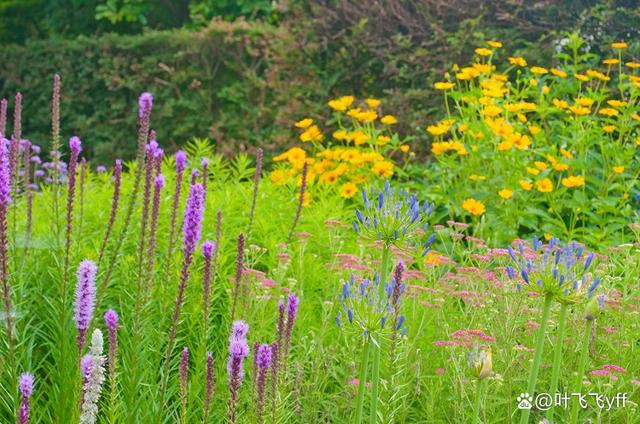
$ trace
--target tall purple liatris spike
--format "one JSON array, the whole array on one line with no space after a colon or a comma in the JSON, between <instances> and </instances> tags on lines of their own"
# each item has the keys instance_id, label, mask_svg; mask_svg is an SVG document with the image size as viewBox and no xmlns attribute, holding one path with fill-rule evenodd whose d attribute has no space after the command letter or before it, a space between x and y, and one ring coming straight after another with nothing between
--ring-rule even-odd
<instances>
[{"instance_id":1,"label":"tall purple liatris spike","mask_svg":"<svg viewBox=\"0 0 640 424\"><path fill-rule=\"evenodd\" d=\"M22 136L22 131L21 133L22 125L21 127L22 119L21 121L22 115L22 94L18 91L15 96L14 115L14 120L13 135L16 140L20 141Z\"/></svg>"},{"instance_id":2,"label":"tall purple liatris spike","mask_svg":"<svg viewBox=\"0 0 640 424\"><path fill-rule=\"evenodd\" d=\"M79 207L80 211L79 216L79 222L78 231L81 235L82 230L84 215L84 204L85 184L87 168L88 168L86 159L83 157L80 162L80 167L79 190Z\"/></svg>"},{"instance_id":3,"label":"tall purple liatris spike","mask_svg":"<svg viewBox=\"0 0 640 424\"><path fill-rule=\"evenodd\" d=\"M233 321L235 318L235 316L239 294L241 287L244 268L244 246L245 242L243 232L238 237L237 244L236 271L233 290L233 298L231 318Z\"/></svg>"},{"instance_id":4,"label":"tall purple liatris spike","mask_svg":"<svg viewBox=\"0 0 640 424\"><path fill-rule=\"evenodd\" d=\"M140 119L144 118L146 116L150 116L153 104L153 97L151 93L147 92L143 92L140 96L138 101L139 107L139 111L138 115Z\"/></svg>"},{"instance_id":5,"label":"tall purple liatris spike","mask_svg":"<svg viewBox=\"0 0 640 424\"><path fill-rule=\"evenodd\" d=\"M176 172L179 173L183 173L186 168L187 164L187 156L185 152L181 150L178 150L174 155Z\"/></svg>"},{"instance_id":6,"label":"tall purple liatris spike","mask_svg":"<svg viewBox=\"0 0 640 424\"><path fill-rule=\"evenodd\" d=\"M402 294L404 266L404 261L400 260L395 268L392 283L392 288L391 292L390 303L396 312L399 306L400 296Z\"/></svg>"},{"instance_id":7,"label":"tall purple liatris spike","mask_svg":"<svg viewBox=\"0 0 640 424\"><path fill-rule=\"evenodd\" d=\"M98 262L98 265L100 265L114 225L118 210L119 205L121 184L122 172L122 161L118 158L115 162L113 177L114 179L114 189L112 199L111 209L104 237L101 245Z\"/></svg>"},{"instance_id":8,"label":"tall purple liatris spike","mask_svg":"<svg viewBox=\"0 0 640 424\"><path fill-rule=\"evenodd\" d=\"M76 171L79 153L81 152L82 148L80 139L76 136L70 138L69 142L70 154L68 169L67 209L66 212L66 231L65 254L63 288L63 307L66 300L66 287L68 282L69 260L72 239L73 223L73 217L75 193L76 181Z\"/></svg>"},{"instance_id":9,"label":"tall purple liatris spike","mask_svg":"<svg viewBox=\"0 0 640 424\"><path fill-rule=\"evenodd\" d=\"M22 135L21 131L22 127L21 125L22 105L22 95L19 91L15 96L14 115L14 121L13 134L11 138L11 142L9 154L10 160L12 182L15 182L18 175L19 159L19 147ZM14 190L18 187L14 184Z\"/></svg>"},{"instance_id":10,"label":"tall purple liatris spike","mask_svg":"<svg viewBox=\"0 0 640 424\"><path fill-rule=\"evenodd\" d=\"M142 204L142 211L140 229L140 235L138 249L138 284L142 283L143 275L142 277L145 252L145 246L147 234L148 217L151 194L154 166L154 157L158 148L158 145L155 139L155 133L152 129L151 133L150 140L146 147L145 173L144 180ZM139 303L136 304L136 309L139 307Z\"/></svg>"},{"instance_id":11,"label":"tall purple liatris spike","mask_svg":"<svg viewBox=\"0 0 640 424\"><path fill-rule=\"evenodd\" d=\"M249 347L247 343L246 336L249 327L242 321L235 321L233 324L232 334L230 338L229 355L227 367L228 379L228 385L230 393L228 408L228 419L231 424L235 424L236 420L236 411L238 396L238 392L242 383L244 374L243 365L244 359L249 355Z\"/></svg>"},{"instance_id":12,"label":"tall purple liatris spike","mask_svg":"<svg viewBox=\"0 0 640 424\"><path fill-rule=\"evenodd\" d=\"M23 186L26 205L26 233L25 256L30 243L32 227L32 212L33 196L30 179L31 175L31 171L30 167L31 163L31 142L27 140L24 140L23 149Z\"/></svg>"},{"instance_id":13,"label":"tall purple liatris spike","mask_svg":"<svg viewBox=\"0 0 640 424\"><path fill-rule=\"evenodd\" d=\"M277 333L277 343L280 347L284 346L285 324L286 323L285 304L283 300L280 300L278 304L278 310ZM274 351L274 360L278 365L280 360L279 356L278 351Z\"/></svg>"},{"instance_id":14,"label":"tall purple liatris spike","mask_svg":"<svg viewBox=\"0 0 640 424\"><path fill-rule=\"evenodd\" d=\"M174 154L175 162L175 185L172 202L171 211L171 216L169 232L169 239L166 259L171 262L175 247L177 230L176 225L177 221L178 209L181 195L183 178L187 163L187 157L184 151L180 150ZM165 283L169 275L170 267L165 267L164 277L162 281Z\"/></svg>"},{"instance_id":15,"label":"tall purple liatris spike","mask_svg":"<svg viewBox=\"0 0 640 424\"><path fill-rule=\"evenodd\" d=\"M0 100L0 137L6 137L6 130L7 114L8 104L7 100L4 98Z\"/></svg>"},{"instance_id":16,"label":"tall purple liatris spike","mask_svg":"<svg viewBox=\"0 0 640 424\"><path fill-rule=\"evenodd\" d=\"M287 298L286 313L287 311L287 319L285 332L284 339L284 343L283 356L286 360L290 349L293 326L297 317L299 304L299 298L294 294L290 294Z\"/></svg>"},{"instance_id":17,"label":"tall purple liatris spike","mask_svg":"<svg viewBox=\"0 0 640 424\"><path fill-rule=\"evenodd\" d=\"M199 171L195 168L194 167L191 171L191 180L190 184L192 185L196 184L199 176Z\"/></svg>"},{"instance_id":18,"label":"tall purple liatris spike","mask_svg":"<svg viewBox=\"0 0 640 424\"><path fill-rule=\"evenodd\" d=\"M158 217L159 217L161 191L165 184L165 180L163 174L158 174L155 179L154 184L153 202L149 235L149 240L147 256L147 270L146 268L147 281L146 288L148 296L153 278L153 271L156 248L156 241Z\"/></svg>"},{"instance_id":19,"label":"tall purple liatris spike","mask_svg":"<svg viewBox=\"0 0 640 424\"><path fill-rule=\"evenodd\" d=\"M184 257L189 260L189 265L201 235L202 219L204 211L204 190L202 186L198 184L196 184L191 187L184 216L183 229L183 244L182 248Z\"/></svg>"},{"instance_id":20,"label":"tall purple liatris spike","mask_svg":"<svg viewBox=\"0 0 640 424\"><path fill-rule=\"evenodd\" d=\"M82 424L95 424L97 419L99 400L101 393L104 380L104 367L105 359L103 355L103 338L100 329L95 329L92 335L92 340L89 354L85 355L82 361L83 371L82 373L84 377L79 423Z\"/></svg>"},{"instance_id":21,"label":"tall purple liatris spike","mask_svg":"<svg viewBox=\"0 0 640 424\"><path fill-rule=\"evenodd\" d=\"M214 385L213 356L211 352L206 352L206 371L205 390L205 394L203 412L203 420L204 424L207 424L209 420L209 414L211 402L213 397Z\"/></svg>"},{"instance_id":22,"label":"tall purple liatris spike","mask_svg":"<svg viewBox=\"0 0 640 424\"><path fill-rule=\"evenodd\" d=\"M204 341L206 345L208 334L209 310L211 284L211 271L212 259L216 246L212 241L206 240L202 245L202 254L204 258L203 287L203 323Z\"/></svg>"},{"instance_id":23,"label":"tall purple liatris spike","mask_svg":"<svg viewBox=\"0 0 640 424\"><path fill-rule=\"evenodd\" d=\"M115 371L116 364L117 346L117 332L119 320L119 315L112 309L110 309L105 312L104 316L104 320L108 330L108 339L109 343L108 356L108 363L110 374Z\"/></svg>"},{"instance_id":24,"label":"tall purple liatris spike","mask_svg":"<svg viewBox=\"0 0 640 424\"><path fill-rule=\"evenodd\" d=\"M19 386L21 397L21 402L20 407L18 412L17 421L18 424L29 424L29 417L30 407L29 402L33 392L34 382L35 379L33 375L29 373L23 373L20 377L19 382Z\"/></svg>"},{"instance_id":25,"label":"tall purple liatris spike","mask_svg":"<svg viewBox=\"0 0 640 424\"><path fill-rule=\"evenodd\" d=\"M103 293L106 287L108 287L113 271L123 243L129 231L130 222L137 203L143 169L145 165L145 153L148 136L153 99L150 93L145 92L140 97L138 102L139 106L138 145L134 178L133 187L130 193L128 204L125 211L124 220L121 230L120 235L117 239L116 245L112 252L107 270L101 286Z\"/></svg>"},{"instance_id":26,"label":"tall purple liatris spike","mask_svg":"<svg viewBox=\"0 0 640 424\"><path fill-rule=\"evenodd\" d=\"M84 260L79 265L77 273L77 283L75 299L75 313L74 318L78 332L77 338L78 344L78 349L81 350L84 346L86 332L90 325L93 316L96 290L95 281L97 267L93 261L89 260Z\"/></svg>"},{"instance_id":27,"label":"tall purple liatris spike","mask_svg":"<svg viewBox=\"0 0 640 424\"><path fill-rule=\"evenodd\" d=\"M0 137L0 279L2 282L2 293L5 313L7 339L9 343L10 351L10 355L13 355L13 330L12 315L11 292L9 283L8 258L8 207L12 200L11 195L11 175L8 150L9 146L8 140ZM14 360L10 358L12 363Z\"/></svg>"},{"instance_id":28,"label":"tall purple liatris spike","mask_svg":"<svg viewBox=\"0 0 640 424\"><path fill-rule=\"evenodd\" d=\"M168 338L167 348L165 354L163 380L160 392L160 408L164 409L164 400L168 379L169 364L174 345L177 328L184 299L185 288L190 274L190 266L192 262L194 252L201 236L202 221L204 212L204 192L201 184L195 184L191 186L184 214L183 229L183 260L180 280L174 308L171 319L171 323Z\"/></svg>"},{"instance_id":29,"label":"tall purple liatris spike","mask_svg":"<svg viewBox=\"0 0 640 424\"><path fill-rule=\"evenodd\" d=\"M116 387L116 362L118 346L117 333L119 319L118 314L112 309L108 309L104 315L104 320L107 327L109 344L108 349L108 357L109 385L110 389L109 408L111 414L115 408L116 396L117 392ZM113 422L113 415L111 421L109 422Z\"/></svg>"},{"instance_id":30,"label":"tall purple liatris spike","mask_svg":"<svg viewBox=\"0 0 640 424\"><path fill-rule=\"evenodd\" d=\"M209 172L208 168L209 164L209 160L208 158L204 158L201 162L202 172L202 184L205 194L205 202L206 200L207 186L209 178Z\"/></svg>"},{"instance_id":31,"label":"tall purple liatris spike","mask_svg":"<svg viewBox=\"0 0 640 424\"><path fill-rule=\"evenodd\" d=\"M53 80L53 86L51 102L51 124L52 130L51 137L52 135L51 151L59 152L61 147L60 142L60 76L55 73ZM54 163L53 174L53 180L56 185L54 188L54 207L57 212L57 207L58 203L58 189L57 185L59 182L59 177L58 162L59 158L56 156L52 158Z\"/></svg>"},{"instance_id":32,"label":"tall purple liatris spike","mask_svg":"<svg viewBox=\"0 0 640 424\"><path fill-rule=\"evenodd\" d=\"M263 416L265 387L268 368L271 364L272 360L272 352L271 347L267 344L263 344L258 347L256 354L256 362L258 370L257 381L257 407L256 405L258 423L262 423L264 421Z\"/></svg>"}]
</instances>

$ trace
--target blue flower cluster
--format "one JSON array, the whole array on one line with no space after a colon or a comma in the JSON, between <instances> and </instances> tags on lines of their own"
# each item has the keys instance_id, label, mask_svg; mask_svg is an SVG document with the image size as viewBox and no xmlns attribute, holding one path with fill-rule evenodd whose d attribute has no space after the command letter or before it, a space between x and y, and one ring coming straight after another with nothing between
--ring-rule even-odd
<instances>
[{"instance_id":1,"label":"blue flower cluster","mask_svg":"<svg viewBox=\"0 0 640 424\"><path fill-rule=\"evenodd\" d=\"M364 210L356 210L356 216L357 220L353 221L354 230L363 238L373 240L379 240L389 245L405 241L414 242L418 235L420 228L426 233L429 227L427 220L433 211L434 205L427 202L420 202L415 195L411 195L403 189L396 190L386 181L383 190L376 191L373 187L368 194L363 187L362 194L364 205ZM433 233L422 245L424 256L429 250L429 246L436 237Z\"/></svg>"}]
</instances>

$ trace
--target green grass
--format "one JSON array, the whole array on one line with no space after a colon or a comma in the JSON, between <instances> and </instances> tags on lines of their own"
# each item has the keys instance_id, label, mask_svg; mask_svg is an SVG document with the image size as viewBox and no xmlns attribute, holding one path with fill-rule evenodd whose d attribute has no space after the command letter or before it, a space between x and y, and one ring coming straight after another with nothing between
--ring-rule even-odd
<instances>
[{"instance_id":1,"label":"green grass","mask_svg":"<svg viewBox=\"0 0 640 424\"><path fill-rule=\"evenodd\" d=\"M485 255L487 248L452 237L453 229L447 225L440 230L433 248L453 261L430 267L415 249L394 250L394 262L402 256L412 274L402 305L408 331L391 360L386 339L382 344L379 422L442 423L472 422L477 385L467 365L464 347L440 347L436 341L451 340L450 334L459 329L480 329L497 340L485 343L492 348L494 375L484 382L481 422L506 423L520 419L515 398L525 390L536 333L529 323L540 319L542 300L517 291L501 270L509 258L501 255L483 263L476 254ZM276 337L277 305L287 289L301 296L300 313L293 332L292 351L283 389L279 393L277 422L338 423L352 422L358 385L348 383L358 375L363 339L359 330L335 323L342 283L351 273L336 254L351 254L362 266L377 269L381 250L358 240L350 225L360 200L347 201L316 186L311 204L303 209L297 232L307 232L284 245L295 214L298 190L295 186L276 187L266 179L261 182L254 225L246 243L247 268L262 271L278 285L267 289L250 276L250 293L238 315L250 324L249 343L273 341ZM33 235L27 243L24 232L24 202L20 196L15 200L16 232L10 232L10 277L16 329L18 373L28 371L36 374L36 388L31 403L32 423L76 421L80 386L72 301L61 311L60 292L64 258L64 213L53 214L51 187L35 194ZM212 286L211 316L206 346L202 337L202 259L199 249L192 267L170 369L168 389L162 423L179 422L178 361L183 346L190 348L188 423L202 422L205 351L213 351L215 367L215 389L211 422L224 422L227 402L226 363L237 236L247 230L253 187L251 162L242 156L231 165L215 163L208 187L202 240L215 238L215 212L223 211L219 269ZM117 261L114 276L95 312L92 327L106 331L102 317L107 308L114 308L120 316L117 395L113 423L153 423L160 409L158 395L167 336L181 265L181 249L166 257L174 173L170 161L163 166L167 184L163 192L151 300L135 315L140 201ZM595 422L636 423L638 415L640 364L637 360L639 346L640 254L632 244L611 250L605 245L589 247L609 256L599 261L596 273L604 277L600 291L612 299L597 321L586 365L588 385L585 389L609 395L625 391L631 400L626 407L603 411L593 407L581 412L581 419ZM84 204L76 203L69 289L75 289L75 268L85 258L96 260L109 214L112 186L108 175L89 174L84 189ZM560 391L569 391L578 365L585 328L582 304L568 309L563 364L559 378ZM3 330L1 350L0 422L14 422L18 403L16 384L7 365L7 345ZM542 393L550 386L558 306L553 306L536 387ZM239 422L255 423L251 384L252 353L244 365L246 374L240 396ZM613 363L627 369L617 380L589 376L588 371ZM108 385L106 381L100 403L99 422L109 422ZM123 176L123 200L133 184L130 171ZM569 410L555 411L560 422L568 422ZM106 270L108 253L98 273L98 288ZM538 421L544 415L534 410L531 415ZM345 227L332 225L328 220L342 221ZM169 276L166 286L162 284L165 271ZM120 219L112 236L117 238ZM188 191L184 185L182 207ZM283 252L289 255L288 262L281 259ZM61 345L67 354L60 358Z\"/></svg>"}]
</instances>

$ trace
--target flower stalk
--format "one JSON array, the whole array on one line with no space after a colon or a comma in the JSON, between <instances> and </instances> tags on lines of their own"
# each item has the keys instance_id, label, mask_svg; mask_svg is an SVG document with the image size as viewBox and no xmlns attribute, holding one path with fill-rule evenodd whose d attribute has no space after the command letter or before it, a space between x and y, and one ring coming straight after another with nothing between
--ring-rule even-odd
<instances>
[{"instance_id":1,"label":"flower stalk","mask_svg":"<svg viewBox=\"0 0 640 424\"><path fill-rule=\"evenodd\" d=\"M553 296L549 294L545 295L543 312L540 325L537 336L534 358L530 371L527 387L527 393L534 394L536 386L539 370L544 349L544 343L546 335L546 331L550 315L552 303L553 303ZM528 409L524 409L520 421L521 424L527 424L529 420L530 410Z\"/></svg>"},{"instance_id":2,"label":"flower stalk","mask_svg":"<svg viewBox=\"0 0 640 424\"><path fill-rule=\"evenodd\" d=\"M558 392L558 386L560 371L562 360L562 354L566 319L568 308L568 304L562 302L558 317L558 325L554 350L552 375L549 393L553 395ZM552 423L554 418L554 405L552 405L547 414L547 420Z\"/></svg>"}]
</instances>

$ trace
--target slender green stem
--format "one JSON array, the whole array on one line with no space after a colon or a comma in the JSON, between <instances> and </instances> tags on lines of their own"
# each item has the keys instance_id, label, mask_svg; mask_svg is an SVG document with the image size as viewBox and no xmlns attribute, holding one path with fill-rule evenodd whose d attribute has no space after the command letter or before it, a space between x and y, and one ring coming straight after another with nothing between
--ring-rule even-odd
<instances>
[{"instance_id":1,"label":"slender green stem","mask_svg":"<svg viewBox=\"0 0 640 424\"><path fill-rule=\"evenodd\" d=\"M383 247L381 263L380 274L380 281L379 290L381 297L385 292L385 281L389 272L391 259L391 254L390 245L385 243Z\"/></svg>"},{"instance_id":2,"label":"slender green stem","mask_svg":"<svg viewBox=\"0 0 640 424\"><path fill-rule=\"evenodd\" d=\"M379 394L380 372L380 360L381 352L380 339L371 338L371 343L373 346L373 358L372 381L372 391L370 409L370 424L375 424L377 421L377 409Z\"/></svg>"},{"instance_id":3,"label":"slender green stem","mask_svg":"<svg viewBox=\"0 0 640 424\"><path fill-rule=\"evenodd\" d=\"M583 344L580 358L578 374L574 383L572 393L581 393L582 387L582 383L587 362L593 321L591 320L587 320L587 326L584 333ZM578 424L578 417L580 402L575 401L572 406L571 420L569 421L573 424Z\"/></svg>"},{"instance_id":4,"label":"slender green stem","mask_svg":"<svg viewBox=\"0 0 640 424\"><path fill-rule=\"evenodd\" d=\"M373 345L372 384L372 394L370 406L370 415L369 419L371 424L377 423L377 410L379 397L381 348L380 339L370 335L368 335L368 344ZM385 297L385 282L388 277L390 267L391 257L390 245L385 243L383 247L380 272L379 294L381 299ZM362 389L362 379L360 382Z\"/></svg>"},{"instance_id":5,"label":"slender green stem","mask_svg":"<svg viewBox=\"0 0 640 424\"><path fill-rule=\"evenodd\" d=\"M474 423L479 424L482 422L480 415L480 406L482 402L485 378L478 378L477 385L476 397L473 414L474 418Z\"/></svg>"},{"instance_id":6,"label":"slender green stem","mask_svg":"<svg viewBox=\"0 0 640 424\"><path fill-rule=\"evenodd\" d=\"M366 338L362 353L360 368L359 379L359 385L357 397L356 410L356 415L355 424L361 424L363 415L364 405L364 399L366 380L368 368L369 355L371 344L369 335L367 335Z\"/></svg>"},{"instance_id":7,"label":"slender green stem","mask_svg":"<svg viewBox=\"0 0 640 424\"><path fill-rule=\"evenodd\" d=\"M568 308L568 305L563 303L561 306L558 321L558 326L555 345L554 348L554 356L551 382L549 394L553 397L557 393L561 361L566 317ZM554 410L554 405L552 405L547 414L547 418L549 422L553 422Z\"/></svg>"},{"instance_id":8,"label":"slender green stem","mask_svg":"<svg viewBox=\"0 0 640 424\"><path fill-rule=\"evenodd\" d=\"M545 297L543 313L538 333L533 361L529 377L527 388L527 393L533 396L535 392L536 384L544 347L546 331L551 309L553 297L548 294ZM521 417L520 424L527 424L529 420L530 410L528 409L524 409Z\"/></svg>"}]
</instances>

